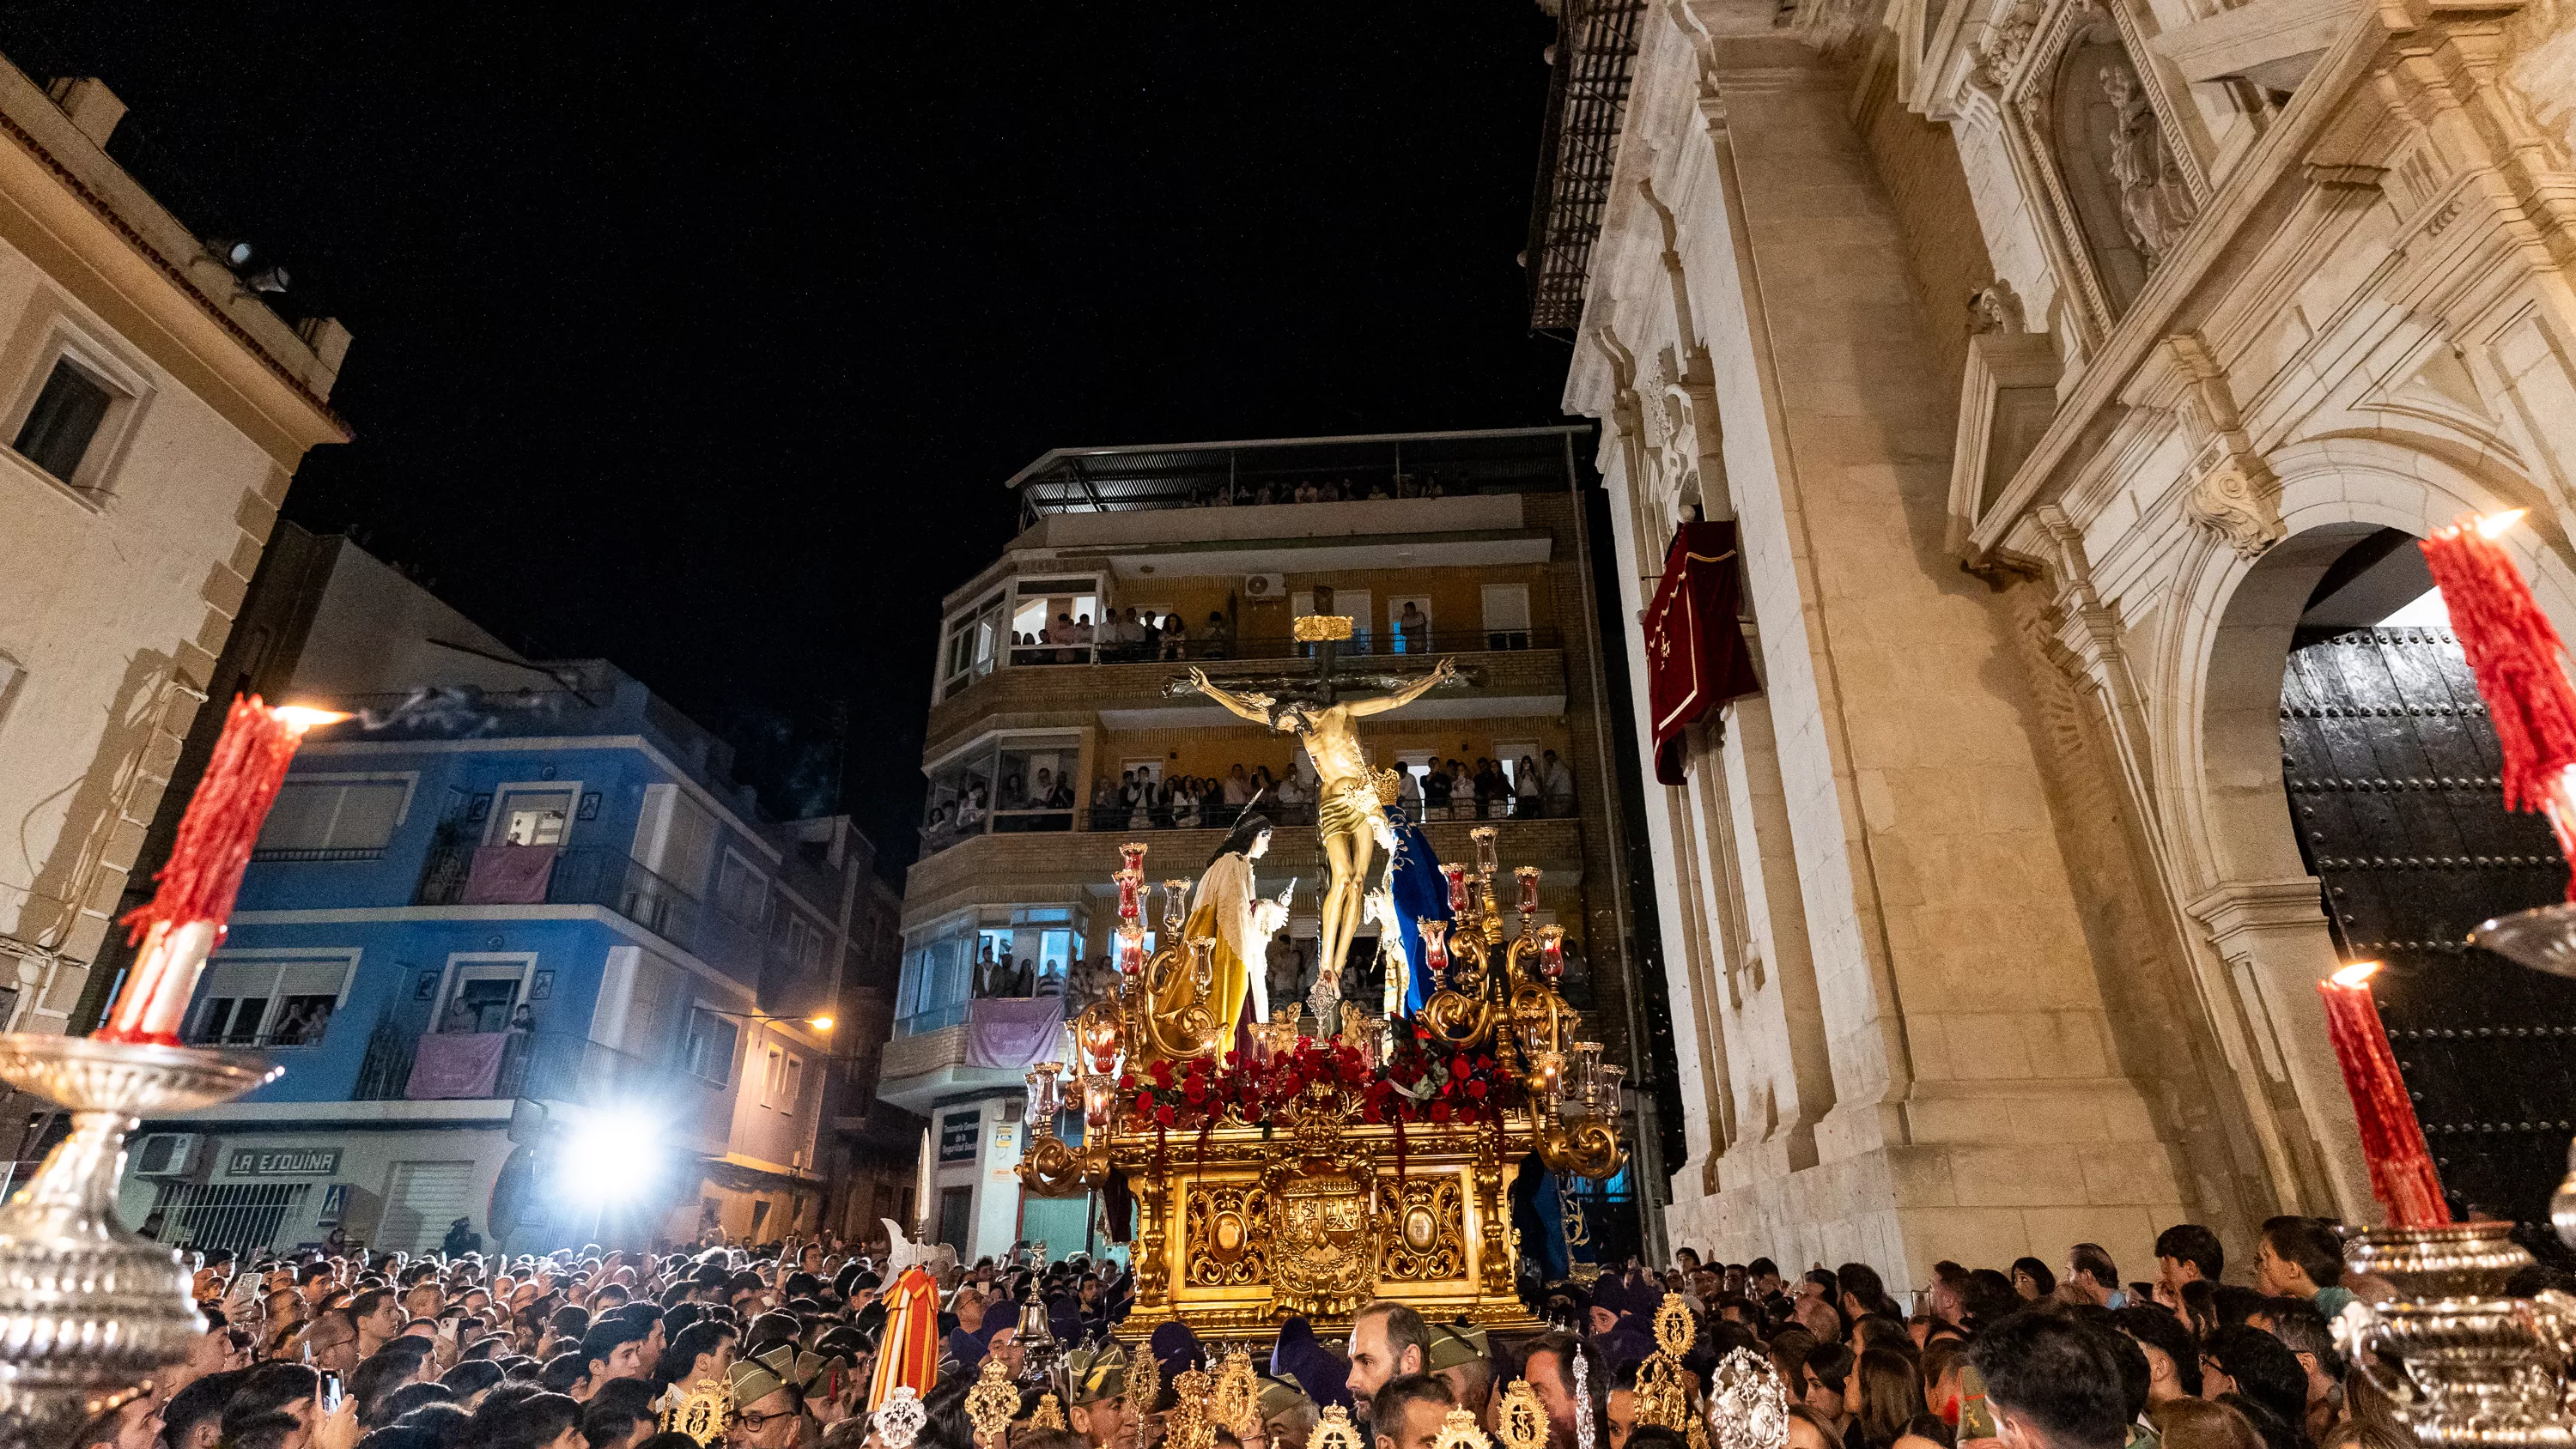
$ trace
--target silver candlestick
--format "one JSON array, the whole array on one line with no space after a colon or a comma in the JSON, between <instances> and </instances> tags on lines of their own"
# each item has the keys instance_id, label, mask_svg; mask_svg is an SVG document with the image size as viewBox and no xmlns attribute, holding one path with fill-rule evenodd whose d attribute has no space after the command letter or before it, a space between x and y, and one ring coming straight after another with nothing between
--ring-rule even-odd
<instances>
[{"instance_id":1,"label":"silver candlestick","mask_svg":"<svg viewBox=\"0 0 2576 1449\"><path fill-rule=\"evenodd\" d=\"M70 1037L0 1034L0 1080L71 1111L72 1131L0 1210L0 1446L55 1444L123 1391L151 1378L188 1353L191 1339L206 1330L177 1252L124 1229L114 1213L126 1137L142 1115L190 1111L229 1101L275 1078L283 1069L246 1054Z\"/></svg>"},{"instance_id":2,"label":"silver candlestick","mask_svg":"<svg viewBox=\"0 0 2576 1449\"><path fill-rule=\"evenodd\" d=\"M2336 1326L2337 1338L2423 1446L2576 1447L2576 1420L2570 1416L2567 1375L2576 1345L2576 1300L2554 1292L2521 1301L2504 1294L2510 1276L2533 1261L2502 1222L2474 1222L2429 1228L2363 1230L2349 1235L2344 1256L2349 1273L2383 1278L2397 1289L2397 1297L2375 1306L2356 1301Z\"/></svg>"}]
</instances>

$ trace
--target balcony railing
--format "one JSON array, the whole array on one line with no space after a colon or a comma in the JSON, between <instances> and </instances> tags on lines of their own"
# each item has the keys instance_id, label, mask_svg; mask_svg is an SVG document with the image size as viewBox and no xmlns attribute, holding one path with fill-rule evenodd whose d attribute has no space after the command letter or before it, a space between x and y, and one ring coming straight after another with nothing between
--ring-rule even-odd
<instances>
[{"instance_id":1,"label":"balcony railing","mask_svg":"<svg viewBox=\"0 0 2576 1449\"><path fill-rule=\"evenodd\" d=\"M1171 829L1231 829L1247 807L1199 803L1194 808L1171 804L1090 806L1078 811L1033 813L996 812L991 833L1026 833L1035 831L1115 833ZM1570 818L1580 813L1575 797L1499 797L1480 802L1453 796L1449 804L1407 803L1408 816L1418 823ZM922 835L924 854L933 854L987 832L978 825L924 827ZM1307 826L1316 823L1317 808L1311 803L1283 804L1273 799L1264 801L1259 812L1279 826Z\"/></svg>"},{"instance_id":2,"label":"balcony railing","mask_svg":"<svg viewBox=\"0 0 2576 1449\"><path fill-rule=\"evenodd\" d=\"M552 905L592 904L607 907L682 948L695 950L708 915L693 896L646 868L618 849L574 849L558 850L543 886L542 903ZM472 869L479 846L443 845L431 849L413 903L430 906L469 904L536 904L525 890L512 890L503 882L478 883Z\"/></svg>"},{"instance_id":3,"label":"balcony railing","mask_svg":"<svg viewBox=\"0 0 2576 1449\"><path fill-rule=\"evenodd\" d=\"M1208 637L1202 632L1184 640L1157 636L1143 643L1054 643L1016 635L1009 651L1013 666L1292 659L1311 658L1316 645L1287 636ZM1342 645L1337 657L1346 662L1379 661L1446 654L1497 652L1558 648L1559 634L1554 628L1413 630L1375 627Z\"/></svg>"},{"instance_id":4,"label":"balcony railing","mask_svg":"<svg viewBox=\"0 0 2576 1449\"><path fill-rule=\"evenodd\" d=\"M684 1093L705 1094L719 1089L673 1066L652 1062L569 1033L523 1031L483 1034L503 1038L488 1094L465 1097L471 1100L528 1098L610 1106L647 1102L667 1104L690 1100ZM459 1099L439 1081L415 1081L420 1050L441 1036L474 1034L407 1033L381 1021L371 1040L350 1100L371 1101Z\"/></svg>"}]
</instances>

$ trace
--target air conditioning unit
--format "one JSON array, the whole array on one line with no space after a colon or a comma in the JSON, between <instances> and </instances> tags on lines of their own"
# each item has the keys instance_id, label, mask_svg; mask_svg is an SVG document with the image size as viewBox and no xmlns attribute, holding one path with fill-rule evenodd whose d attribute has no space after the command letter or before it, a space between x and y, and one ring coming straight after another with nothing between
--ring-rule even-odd
<instances>
[{"instance_id":1,"label":"air conditioning unit","mask_svg":"<svg viewBox=\"0 0 2576 1449\"><path fill-rule=\"evenodd\" d=\"M182 1176L195 1168L202 1141L202 1135L191 1133L154 1133L143 1136L134 1150L132 1172L137 1176Z\"/></svg>"},{"instance_id":2,"label":"air conditioning unit","mask_svg":"<svg viewBox=\"0 0 2576 1449\"><path fill-rule=\"evenodd\" d=\"M1270 600L1284 597L1286 593L1286 582L1283 573L1259 573L1245 576L1243 591L1246 600Z\"/></svg>"}]
</instances>

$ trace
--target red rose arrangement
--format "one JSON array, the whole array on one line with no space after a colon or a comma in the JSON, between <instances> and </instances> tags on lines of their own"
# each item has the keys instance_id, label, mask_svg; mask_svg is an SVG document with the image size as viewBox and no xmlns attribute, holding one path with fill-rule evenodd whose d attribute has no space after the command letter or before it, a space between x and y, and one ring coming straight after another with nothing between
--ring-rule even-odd
<instances>
[{"instance_id":1,"label":"red rose arrangement","mask_svg":"<svg viewBox=\"0 0 2576 1449\"><path fill-rule=\"evenodd\" d=\"M1160 1143L1172 1130L1197 1132L1203 1158L1210 1133L1226 1119L1269 1131L1272 1122L1311 1085L1321 1082L1354 1093L1362 1121L1396 1126L1400 1156L1405 1123L1495 1121L1524 1098L1518 1077L1502 1069L1488 1052L1454 1052L1418 1024L1399 1023L1397 1047L1383 1069L1372 1071L1355 1049L1336 1041L1301 1037L1294 1050L1265 1063L1240 1061L1234 1052L1176 1063L1164 1058L1121 1074L1118 1093L1133 1122L1153 1125Z\"/></svg>"}]
</instances>

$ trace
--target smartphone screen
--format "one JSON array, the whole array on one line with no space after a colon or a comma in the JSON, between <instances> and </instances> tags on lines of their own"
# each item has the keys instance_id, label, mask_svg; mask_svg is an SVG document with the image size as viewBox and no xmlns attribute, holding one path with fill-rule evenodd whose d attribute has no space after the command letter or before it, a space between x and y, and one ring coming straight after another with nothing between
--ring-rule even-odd
<instances>
[{"instance_id":1,"label":"smartphone screen","mask_svg":"<svg viewBox=\"0 0 2576 1449\"><path fill-rule=\"evenodd\" d=\"M335 1412L340 1406L343 1396L343 1387L341 1379L336 1373L324 1372L321 1376L320 1390L322 1407L326 1415Z\"/></svg>"}]
</instances>

